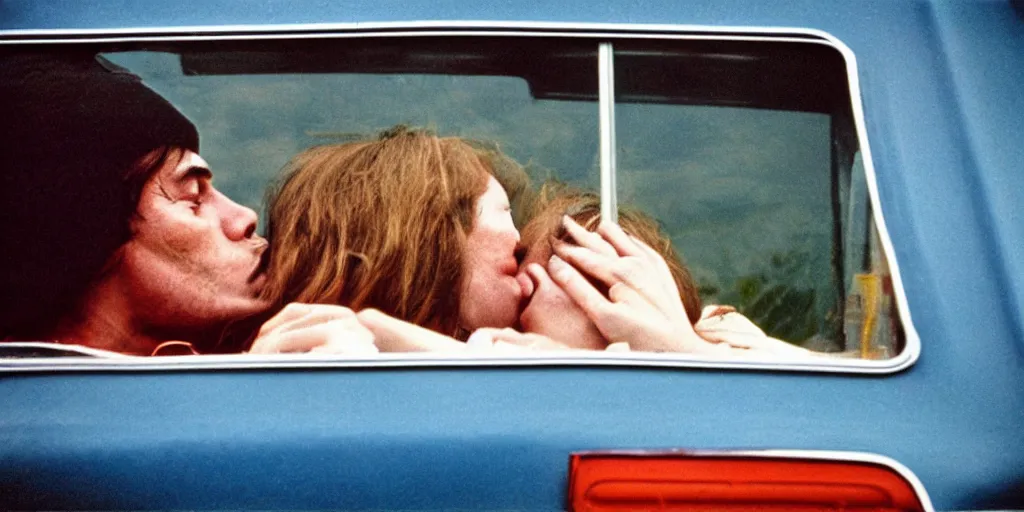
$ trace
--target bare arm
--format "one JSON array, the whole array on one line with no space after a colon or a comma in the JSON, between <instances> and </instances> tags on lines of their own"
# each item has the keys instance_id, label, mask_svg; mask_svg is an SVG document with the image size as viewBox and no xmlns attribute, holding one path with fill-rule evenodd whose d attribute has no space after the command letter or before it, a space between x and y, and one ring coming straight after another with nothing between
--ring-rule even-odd
<instances>
[{"instance_id":1,"label":"bare arm","mask_svg":"<svg viewBox=\"0 0 1024 512\"><path fill-rule=\"evenodd\" d=\"M352 309L333 305L293 303L287 306L263 325L249 351L250 354L298 353L310 352L355 354L364 355L377 353L378 350L374 343L374 334L361 324Z\"/></svg>"}]
</instances>

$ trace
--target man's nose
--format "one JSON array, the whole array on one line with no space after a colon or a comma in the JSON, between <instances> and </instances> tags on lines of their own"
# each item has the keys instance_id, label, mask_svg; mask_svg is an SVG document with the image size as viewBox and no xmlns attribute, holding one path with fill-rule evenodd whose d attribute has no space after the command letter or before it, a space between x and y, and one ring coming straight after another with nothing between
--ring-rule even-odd
<instances>
[{"instance_id":1,"label":"man's nose","mask_svg":"<svg viewBox=\"0 0 1024 512\"><path fill-rule=\"evenodd\" d=\"M223 206L221 217L222 228L225 234L230 240L239 241L250 238L254 235L256 228L258 217L257 213L252 209L234 202L229 198L218 192L221 196Z\"/></svg>"}]
</instances>

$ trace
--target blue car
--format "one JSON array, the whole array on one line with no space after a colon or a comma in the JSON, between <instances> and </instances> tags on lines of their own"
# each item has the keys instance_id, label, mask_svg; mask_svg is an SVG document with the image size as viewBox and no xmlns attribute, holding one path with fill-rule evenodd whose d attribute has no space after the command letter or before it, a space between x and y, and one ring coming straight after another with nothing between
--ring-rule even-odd
<instances>
[{"instance_id":1,"label":"blue car","mask_svg":"<svg viewBox=\"0 0 1024 512\"><path fill-rule=\"evenodd\" d=\"M46 2L0 1L0 58L38 51L89 53L105 65L132 71L196 124L221 191L256 210L289 157L316 144L369 138L398 124L471 139L521 165L535 185L550 179L599 192L607 212L631 205L655 216L693 273L705 304L731 304L768 335L820 353L823 357L779 359L636 352L395 353L366 356L224 354L143 358L33 340L0 342L0 510L561 510L1024 510L1024 112L1024 2L1000 0L673 0L475 3L270 1L262 2Z\"/></svg>"}]
</instances>

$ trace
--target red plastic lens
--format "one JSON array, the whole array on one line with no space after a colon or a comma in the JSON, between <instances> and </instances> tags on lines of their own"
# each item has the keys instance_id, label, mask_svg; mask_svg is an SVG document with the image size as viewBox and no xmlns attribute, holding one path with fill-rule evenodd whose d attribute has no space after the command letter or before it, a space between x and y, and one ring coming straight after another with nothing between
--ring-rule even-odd
<instances>
[{"instance_id":1,"label":"red plastic lens","mask_svg":"<svg viewBox=\"0 0 1024 512\"><path fill-rule=\"evenodd\" d=\"M588 453L572 455L570 470L569 509L575 511L658 510L742 511L924 511L923 506L912 485L894 470L882 465L860 462L797 459L782 457L731 457L684 454L610 454Z\"/></svg>"}]
</instances>

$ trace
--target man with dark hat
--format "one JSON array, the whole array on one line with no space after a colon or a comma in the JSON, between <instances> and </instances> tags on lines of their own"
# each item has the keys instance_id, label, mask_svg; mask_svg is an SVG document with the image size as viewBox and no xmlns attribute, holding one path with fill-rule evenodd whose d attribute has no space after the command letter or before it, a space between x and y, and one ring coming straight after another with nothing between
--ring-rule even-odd
<instances>
[{"instance_id":1,"label":"man with dark hat","mask_svg":"<svg viewBox=\"0 0 1024 512\"><path fill-rule=\"evenodd\" d=\"M257 213L232 201L213 187L211 170L199 155L199 137L193 124L135 76L90 55L4 55L0 64L0 207L4 213L0 225L0 339L56 341L139 355L156 354L170 342L191 352L212 352L226 325L265 313L268 306L258 295L263 281L261 258L267 243L255 233ZM297 351L327 344L342 344L358 351L373 351L372 335L359 325L352 312L341 307L293 305L263 326L253 350L259 352Z\"/></svg>"}]
</instances>

